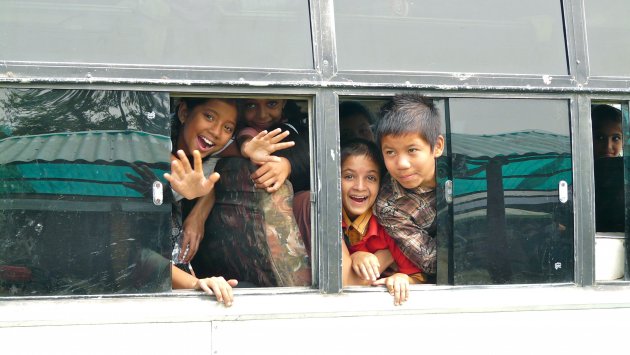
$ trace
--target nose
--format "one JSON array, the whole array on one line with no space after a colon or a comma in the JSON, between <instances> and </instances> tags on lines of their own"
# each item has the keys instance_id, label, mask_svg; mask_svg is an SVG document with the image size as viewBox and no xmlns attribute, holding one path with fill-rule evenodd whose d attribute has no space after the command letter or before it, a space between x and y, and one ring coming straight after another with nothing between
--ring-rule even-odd
<instances>
[{"instance_id":1,"label":"nose","mask_svg":"<svg viewBox=\"0 0 630 355\"><path fill-rule=\"evenodd\" d=\"M407 169L411 166L409 161L406 156L402 155L398 157L397 161L397 165L398 169L402 170Z\"/></svg>"},{"instance_id":2,"label":"nose","mask_svg":"<svg viewBox=\"0 0 630 355\"><path fill-rule=\"evenodd\" d=\"M207 130L215 138L219 136L221 128L221 123L216 120L212 122L211 122Z\"/></svg>"},{"instance_id":3,"label":"nose","mask_svg":"<svg viewBox=\"0 0 630 355\"><path fill-rule=\"evenodd\" d=\"M361 190L365 189L366 185L365 180L362 178L360 178L355 180L355 189L360 190Z\"/></svg>"},{"instance_id":4,"label":"nose","mask_svg":"<svg viewBox=\"0 0 630 355\"><path fill-rule=\"evenodd\" d=\"M613 153L615 152L616 148L616 144L613 137L609 137L607 141L608 144L607 145L608 152Z\"/></svg>"}]
</instances>

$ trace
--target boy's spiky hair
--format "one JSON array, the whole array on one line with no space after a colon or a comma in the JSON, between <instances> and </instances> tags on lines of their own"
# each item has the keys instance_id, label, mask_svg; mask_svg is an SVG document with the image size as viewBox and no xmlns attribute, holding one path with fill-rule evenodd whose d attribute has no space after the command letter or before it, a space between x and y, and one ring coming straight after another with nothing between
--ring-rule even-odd
<instances>
[{"instance_id":1,"label":"boy's spiky hair","mask_svg":"<svg viewBox=\"0 0 630 355\"><path fill-rule=\"evenodd\" d=\"M382 106L380 113L381 118L377 124L376 131L376 137L379 147L381 146L382 138L387 135L398 136L418 133L430 145L432 150L435 146L441 131L441 122L438 111L431 99L429 99L419 94L409 93L395 95L392 99Z\"/></svg>"}]
</instances>

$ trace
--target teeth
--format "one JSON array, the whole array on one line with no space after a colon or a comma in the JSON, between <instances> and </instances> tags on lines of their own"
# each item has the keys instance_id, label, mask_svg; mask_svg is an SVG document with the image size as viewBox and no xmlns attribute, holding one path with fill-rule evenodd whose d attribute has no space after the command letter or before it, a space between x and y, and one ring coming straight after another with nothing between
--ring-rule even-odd
<instances>
[{"instance_id":1,"label":"teeth","mask_svg":"<svg viewBox=\"0 0 630 355\"><path fill-rule=\"evenodd\" d=\"M213 146L214 144L214 143L205 137L203 136L201 136L202 140L207 144L210 146Z\"/></svg>"}]
</instances>

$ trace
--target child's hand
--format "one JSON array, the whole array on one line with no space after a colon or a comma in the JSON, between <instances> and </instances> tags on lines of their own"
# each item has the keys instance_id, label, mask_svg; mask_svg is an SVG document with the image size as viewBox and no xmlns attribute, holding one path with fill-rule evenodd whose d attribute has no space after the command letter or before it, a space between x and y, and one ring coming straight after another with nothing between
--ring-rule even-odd
<instances>
[{"instance_id":1,"label":"child's hand","mask_svg":"<svg viewBox=\"0 0 630 355\"><path fill-rule=\"evenodd\" d=\"M385 278L379 279L372 283L372 286L385 285L390 295L394 296L394 306L400 305L408 300L409 294L409 276L405 274L401 273L397 273L393 275Z\"/></svg>"},{"instance_id":2,"label":"child's hand","mask_svg":"<svg viewBox=\"0 0 630 355\"><path fill-rule=\"evenodd\" d=\"M198 250L200 243L204 236L205 220L201 220L191 213L187 217L183 223L183 233L180 247L182 251L182 255L180 255L181 261L183 263L189 263L196 254Z\"/></svg>"},{"instance_id":3,"label":"child's hand","mask_svg":"<svg viewBox=\"0 0 630 355\"><path fill-rule=\"evenodd\" d=\"M350 255L352 262L352 268L356 274L364 280L369 281L376 281L380 276L379 267L380 269L380 264L377 257L373 254L368 252L358 251Z\"/></svg>"},{"instance_id":4,"label":"child's hand","mask_svg":"<svg viewBox=\"0 0 630 355\"><path fill-rule=\"evenodd\" d=\"M278 190L291 173L291 164L286 158L280 157L279 161L266 162L251 175L251 178L254 183L256 188L262 188L271 193Z\"/></svg>"},{"instance_id":5,"label":"child's hand","mask_svg":"<svg viewBox=\"0 0 630 355\"><path fill-rule=\"evenodd\" d=\"M218 302L223 303L227 307L231 306L233 301L233 296L232 287L234 287L238 284L238 280L231 279L226 281L223 277L209 277L211 278L198 279L194 287L197 290L201 289L210 295L214 294L216 297Z\"/></svg>"},{"instance_id":6,"label":"child's hand","mask_svg":"<svg viewBox=\"0 0 630 355\"><path fill-rule=\"evenodd\" d=\"M276 151L292 147L295 143L293 141L287 142L280 142L289 135L289 131L282 132L280 128L278 128L270 132L264 130L250 140L244 142L241 148L241 152L244 157L248 157L253 163L260 165L266 162L278 162L280 158L272 155L270 155Z\"/></svg>"},{"instance_id":7,"label":"child's hand","mask_svg":"<svg viewBox=\"0 0 630 355\"><path fill-rule=\"evenodd\" d=\"M207 194L213 190L215 183L221 178L217 172L213 173L206 179L203 172L201 158L199 151L193 151L194 163L195 167L193 171L188 159L182 150L176 151L180 159L173 158L171 165L171 174L167 173L164 174L165 179L169 181L173 189L183 196L188 199L193 199Z\"/></svg>"}]
</instances>

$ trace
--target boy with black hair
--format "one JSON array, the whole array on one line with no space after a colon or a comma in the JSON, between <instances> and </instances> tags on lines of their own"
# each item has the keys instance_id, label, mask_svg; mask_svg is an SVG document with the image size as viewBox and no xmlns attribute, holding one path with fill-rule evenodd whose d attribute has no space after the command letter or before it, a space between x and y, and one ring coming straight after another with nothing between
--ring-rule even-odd
<instances>
[{"instance_id":1,"label":"boy with black hair","mask_svg":"<svg viewBox=\"0 0 630 355\"><path fill-rule=\"evenodd\" d=\"M435 237L436 227L436 159L442 154L444 147L444 138L440 133L441 121L436 108L431 100L417 94L398 94L381 109L381 117L376 129L377 142L382 152L388 173L383 180L374 209L379 222L396 242L403 253L426 274L435 274L437 266L437 245Z\"/></svg>"}]
</instances>

